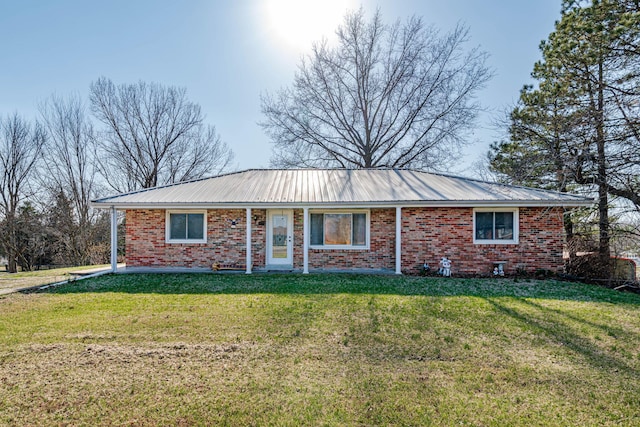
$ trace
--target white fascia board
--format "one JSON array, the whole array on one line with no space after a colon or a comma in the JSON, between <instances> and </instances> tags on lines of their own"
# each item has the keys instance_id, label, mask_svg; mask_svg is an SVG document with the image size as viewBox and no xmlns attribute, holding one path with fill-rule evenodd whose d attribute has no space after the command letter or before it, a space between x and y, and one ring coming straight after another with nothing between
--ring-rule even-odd
<instances>
[{"instance_id":1,"label":"white fascia board","mask_svg":"<svg viewBox=\"0 0 640 427\"><path fill-rule=\"evenodd\" d=\"M547 201L542 200L484 201L402 201L359 203L232 203L135 203L93 202L91 207L104 209L114 207L119 210L134 209L244 209L248 208L259 209L293 209L309 208L314 209L355 209L390 208L399 206L404 208L421 207L432 207L436 208L445 207L472 208L497 207L567 207L567 208L592 206L595 201L587 200Z\"/></svg>"}]
</instances>

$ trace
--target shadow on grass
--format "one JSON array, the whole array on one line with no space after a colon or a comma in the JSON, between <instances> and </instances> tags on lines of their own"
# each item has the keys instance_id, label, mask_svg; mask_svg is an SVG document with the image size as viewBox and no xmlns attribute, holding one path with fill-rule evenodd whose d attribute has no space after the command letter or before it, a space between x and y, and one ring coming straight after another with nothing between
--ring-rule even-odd
<instances>
[{"instance_id":1,"label":"shadow on grass","mask_svg":"<svg viewBox=\"0 0 640 427\"><path fill-rule=\"evenodd\" d=\"M588 325L597 329L611 332L611 328L568 315L566 313L547 308L523 299L514 300L518 306L497 301L488 297L486 301L492 305L496 310L520 322L522 326L533 331L536 336L544 336L555 345L567 349L580 357L592 366L603 371L609 371L613 370L637 378L640 372L628 364L621 358L615 357L612 352L604 350L585 337L585 334L575 330L575 324ZM627 335L626 339L638 340L636 336L629 335L622 328L617 331L620 336Z\"/></svg>"},{"instance_id":2,"label":"shadow on grass","mask_svg":"<svg viewBox=\"0 0 640 427\"><path fill-rule=\"evenodd\" d=\"M151 273L147 274L112 274L70 283L44 291L59 294L96 292L172 294L294 294L306 295L323 294L367 294L447 297L451 296L532 298L606 302L623 304L640 305L640 295L620 292L592 285L549 280L515 281L511 279L469 279L357 274L260 274L248 275Z\"/></svg>"},{"instance_id":3,"label":"shadow on grass","mask_svg":"<svg viewBox=\"0 0 640 427\"><path fill-rule=\"evenodd\" d=\"M544 306L530 300L524 299L520 299L521 303L529 306L545 314L545 318L555 320L566 320L575 322L599 330L606 335L618 339L628 340L639 338L634 334L629 334L627 329L618 326L614 326L603 323L597 323L575 315L569 314L568 312Z\"/></svg>"}]
</instances>

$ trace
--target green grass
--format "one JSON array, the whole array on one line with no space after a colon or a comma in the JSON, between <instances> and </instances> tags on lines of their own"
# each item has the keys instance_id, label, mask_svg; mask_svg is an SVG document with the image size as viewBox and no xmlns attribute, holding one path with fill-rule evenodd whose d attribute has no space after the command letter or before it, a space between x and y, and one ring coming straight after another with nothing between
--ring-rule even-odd
<instances>
[{"instance_id":1,"label":"green grass","mask_svg":"<svg viewBox=\"0 0 640 427\"><path fill-rule=\"evenodd\" d=\"M631 426L640 425L640 296L587 285L550 281L476 280L354 275L110 275L71 283L46 293L14 294L0 298L0 425L342 425Z\"/></svg>"}]
</instances>

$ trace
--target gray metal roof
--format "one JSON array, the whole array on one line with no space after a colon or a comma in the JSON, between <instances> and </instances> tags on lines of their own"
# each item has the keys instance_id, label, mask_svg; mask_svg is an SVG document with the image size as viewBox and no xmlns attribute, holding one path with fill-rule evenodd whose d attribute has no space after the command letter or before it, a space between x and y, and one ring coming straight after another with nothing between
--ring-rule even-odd
<instances>
[{"instance_id":1,"label":"gray metal roof","mask_svg":"<svg viewBox=\"0 0 640 427\"><path fill-rule=\"evenodd\" d=\"M138 207L207 207L230 206L264 207L325 206L378 206L391 205L414 206L426 205L435 206L486 206L500 205L523 206L583 206L592 204L593 200L576 195L488 182L466 178L409 170L385 169L361 169L355 170L333 169L301 169L283 170L254 169L185 182L107 197L93 201L94 206L123 208Z\"/></svg>"}]
</instances>

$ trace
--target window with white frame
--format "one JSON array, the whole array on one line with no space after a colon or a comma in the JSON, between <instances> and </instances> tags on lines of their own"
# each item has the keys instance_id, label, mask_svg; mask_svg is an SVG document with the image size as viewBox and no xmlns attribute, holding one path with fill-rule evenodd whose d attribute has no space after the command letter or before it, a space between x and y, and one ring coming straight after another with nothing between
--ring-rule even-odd
<instances>
[{"instance_id":1,"label":"window with white frame","mask_svg":"<svg viewBox=\"0 0 640 427\"><path fill-rule=\"evenodd\" d=\"M369 247L369 212L365 210L359 210L357 211L334 211L310 212L310 246L318 248L347 248L364 249Z\"/></svg>"},{"instance_id":2,"label":"window with white frame","mask_svg":"<svg viewBox=\"0 0 640 427\"><path fill-rule=\"evenodd\" d=\"M514 244L518 243L518 209L474 209L474 243L481 244Z\"/></svg>"},{"instance_id":3,"label":"window with white frame","mask_svg":"<svg viewBox=\"0 0 640 427\"><path fill-rule=\"evenodd\" d=\"M169 243L206 243L206 211L167 211L166 218L166 241Z\"/></svg>"}]
</instances>

